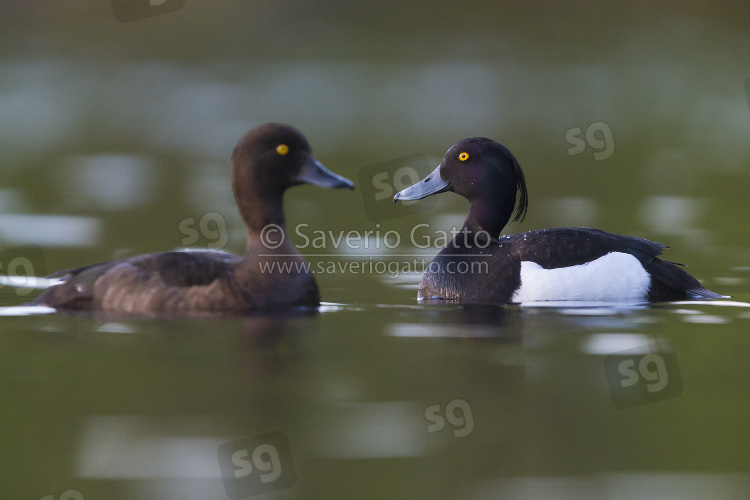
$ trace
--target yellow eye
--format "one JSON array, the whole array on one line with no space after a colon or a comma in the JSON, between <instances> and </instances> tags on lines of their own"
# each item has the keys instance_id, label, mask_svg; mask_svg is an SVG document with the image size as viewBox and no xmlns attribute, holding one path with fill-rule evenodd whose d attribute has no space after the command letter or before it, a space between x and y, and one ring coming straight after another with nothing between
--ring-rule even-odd
<instances>
[{"instance_id":1,"label":"yellow eye","mask_svg":"<svg viewBox=\"0 0 750 500\"><path fill-rule=\"evenodd\" d=\"M277 146L276 150L278 154L282 155L286 155L289 151L289 147L285 144L281 144Z\"/></svg>"},{"instance_id":2,"label":"yellow eye","mask_svg":"<svg viewBox=\"0 0 750 500\"><path fill-rule=\"evenodd\" d=\"M460 161L464 161L468 160L470 156L469 155L467 152L463 152L459 154L458 158Z\"/></svg>"}]
</instances>

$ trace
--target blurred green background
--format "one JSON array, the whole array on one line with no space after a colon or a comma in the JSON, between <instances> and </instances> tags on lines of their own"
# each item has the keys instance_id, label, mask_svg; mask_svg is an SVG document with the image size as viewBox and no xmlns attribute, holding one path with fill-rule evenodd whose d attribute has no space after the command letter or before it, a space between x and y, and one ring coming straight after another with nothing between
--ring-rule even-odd
<instances>
[{"instance_id":1,"label":"blurred green background","mask_svg":"<svg viewBox=\"0 0 750 500\"><path fill-rule=\"evenodd\" d=\"M395 249L305 248L311 262L400 262L407 253L430 258L438 249L413 249L408 236L417 223L438 231L462 224L468 205L455 194L440 195L433 207L396 218L377 217L383 201L368 196L374 166L418 155L433 167L452 144L468 136L488 136L508 146L524 168L530 195L529 217L508 232L558 226L589 226L669 244L666 257L684 263L709 289L733 296L733 303L660 305L648 308L471 308L419 306L415 299L419 274L323 273L316 276L325 305L316 317L235 319L203 321L8 314L0 320L0 415L3 498L227 499L216 453L220 444L281 431L288 437L297 478L293 486L264 494L270 498L746 498L750 495L748 436L748 324L750 111L745 89L750 73L750 7L739 2L600 3L397 2L186 0L181 8L154 16L148 1L116 0L144 17L127 23L116 20L111 1L4 2L0 8L0 274L9 273L7 256L28 250L35 274L184 245L244 252L244 232L231 195L228 158L238 138L255 125L278 120L302 129L321 163L358 183L355 193L303 186L286 194L287 225L313 231L396 231L403 243ZM622 410L615 408L604 368L604 355L664 338L673 347L684 389L678 396ZM461 399L471 409L430 433L426 409ZM0 291L3 307L19 304L34 296L5 286ZM462 438L451 432L470 421L474 430Z\"/></svg>"}]
</instances>

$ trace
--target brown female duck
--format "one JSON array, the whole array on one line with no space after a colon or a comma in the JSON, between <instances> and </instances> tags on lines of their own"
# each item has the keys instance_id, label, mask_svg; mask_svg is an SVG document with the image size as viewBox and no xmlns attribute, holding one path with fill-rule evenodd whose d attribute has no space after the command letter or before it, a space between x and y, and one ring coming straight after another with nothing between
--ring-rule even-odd
<instances>
[{"instance_id":1,"label":"brown female duck","mask_svg":"<svg viewBox=\"0 0 750 500\"><path fill-rule=\"evenodd\" d=\"M241 215L246 227L246 248L244 256L212 251L174 251L148 254L54 273L64 281L47 289L35 299L34 304L69 310L98 310L133 313L236 313L297 306L316 307L319 303L319 293L315 280L305 262L286 236L282 197L287 188L305 183L328 188L353 188L352 182L328 170L314 158L309 143L299 131L288 125L268 123L251 130L240 140L231 157L233 191Z\"/></svg>"}]
</instances>

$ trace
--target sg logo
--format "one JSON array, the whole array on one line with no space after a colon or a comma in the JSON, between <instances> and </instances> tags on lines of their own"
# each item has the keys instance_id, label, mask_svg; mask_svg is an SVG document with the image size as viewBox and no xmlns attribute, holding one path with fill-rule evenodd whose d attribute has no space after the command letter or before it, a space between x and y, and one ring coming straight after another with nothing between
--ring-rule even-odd
<instances>
[{"instance_id":1,"label":"sg logo","mask_svg":"<svg viewBox=\"0 0 750 500\"><path fill-rule=\"evenodd\" d=\"M237 500L293 486L297 478L290 447L289 442L285 434L281 432L273 432L260 436L226 443L220 446L217 453L227 496L233 500Z\"/></svg>"},{"instance_id":2,"label":"sg logo","mask_svg":"<svg viewBox=\"0 0 750 500\"><path fill-rule=\"evenodd\" d=\"M605 356L605 368L613 402L617 408L623 409L639 405L675 397L681 394L683 388L676 356L670 343L664 341L658 344L658 352L650 352L655 350L642 348L631 349L611 355Z\"/></svg>"},{"instance_id":3,"label":"sg logo","mask_svg":"<svg viewBox=\"0 0 750 500\"><path fill-rule=\"evenodd\" d=\"M444 429L446 420L453 427L452 431L455 438L462 438L468 436L474 431L474 421L472 411L468 401L461 399L455 399L445 404L445 417L443 417L440 404L431 405L425 409L424 415L426 420L430 422L427 426L428 433L432 433L440 431Z\"/></svg>"},{"instance_id":4,"label":"sg logo","mask_svg":"<svg viewBox=\"0 0 750 500\"><path fill-rule=\"evenodd\" d=\"M418 182L430 173L431 169L426 157L422 155L414 155L386 162L367 166L360 169L358 177L366 213L368 219L374 222L379 222L429 210L435 207L437 200L434 196L416 202L406 202L400 206L396 206L393 202L393 198L397 192Z\"/></svg>"},{"instance_id":5,"label":"sg logo","mask_svg":"<svg viewBox=\"0 0 750 500\"><path fill-rule=\"evenodd\" d=\"M638 360L638 368L636 372L635 367L635 359L627 359L620 362L618 366L618 370L623 377L620 384L623 388L632 386L639 383L641 376L645 381L646 390L650 393L662 391L667 385L669 380L669 376L663 357L657 354L647 354Z\"/></svg>"},{"instance_id":6,"label":"sg logo","mask_svg":"<svg viewBox=\"0 0 750 500\"><path fill-rule=\"evenodd\" d=\"M605 160L612 156L615 150L615 146L613 136L611 129L607 123L599 121L593 123L588 126L585 132L585 140L582 135L583 131L581 127L572 128L566 131L565 136L565 140L570 146L568 150L569 157L575 155L585 152L587 145L595 150L593 154L595 160Z\"/></svg>"},{"instance_id":7,"label":"sg logo","mask_svg":"<svg viewBox=\"0 0 750 500\"><path fill-rule=\"evenodd\" d=\"M207 248L213 250L220 250L226 247L229 241L229 236L226 222L223 216L216 212L208 212L200 217L196 224L196 218L192 217L186 218L179 221L178 228L181 235L181 245L186 247L194 245L199 242L202 237L208 240L206 244Z\"/></svg>"},{"instance_id":8,"label":"sg logo","mask_svg":"<svg viewBox=\"0 0 750 500\"><path fill-rule=\"evenodd\" d=\"M24 296L34 292L38 282L37 276L45 276L47 272L44 257L41 248L35 245L28 245L30 246L18 247L0 251L0 288L7 285L13 287L17 296Z\"/></svg>"}]
</instances>

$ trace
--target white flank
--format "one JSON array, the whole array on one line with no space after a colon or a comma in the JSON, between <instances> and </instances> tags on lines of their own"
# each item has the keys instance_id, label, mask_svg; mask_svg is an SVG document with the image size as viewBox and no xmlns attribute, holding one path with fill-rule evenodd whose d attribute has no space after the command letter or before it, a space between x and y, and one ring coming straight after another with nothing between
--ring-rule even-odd
<instances>
[{"instance_id":1,"label":"white flank","mask_svg":"<svg viewBox=\"0 0 750 500\"><path fill-rule=\"evenodd\" d=\"M593 261L580 265L551 269L545 269L533 262L521 261L521 286L513 295L512 302L549 301L553 300L582 301L629 302L645 302L650 284L650 277L636 257L629 254L618 252L612 252Z\"/></svg>"}]
</instances>

